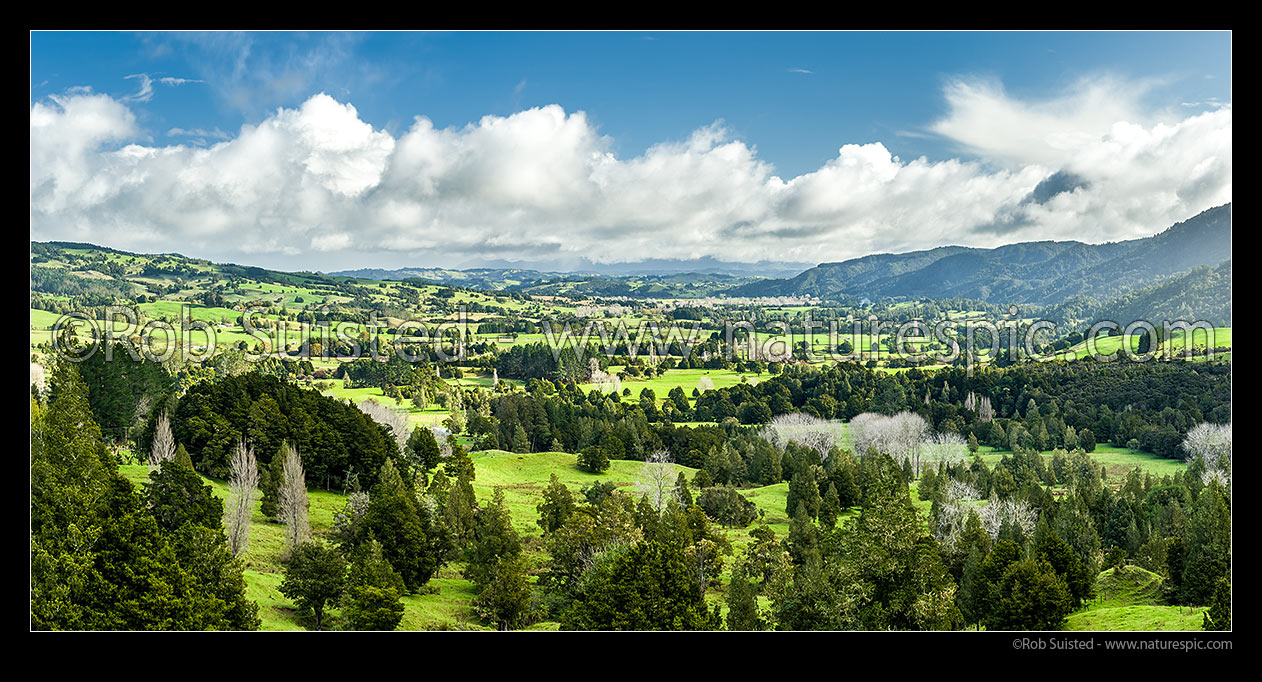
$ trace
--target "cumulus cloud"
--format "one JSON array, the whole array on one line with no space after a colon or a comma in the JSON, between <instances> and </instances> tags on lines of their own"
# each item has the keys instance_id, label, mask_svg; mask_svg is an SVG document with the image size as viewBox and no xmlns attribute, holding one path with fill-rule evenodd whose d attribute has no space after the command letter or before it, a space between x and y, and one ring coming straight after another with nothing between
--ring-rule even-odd
<instances>
[{"instance_id":1,"label":"cumulus cloud","mask_svg":"<svg viewBox=\"0 0 1262 682\"><path fill-rule=\"evenodd\" d=\"M144 251L179 251L239 262L273 264L287 256L320 268L581 256L600 262L711 256L726 260L834 261L880 251L902 251L950 243L983 246L1025 239L1113 240L1145 236L1231 198L1231 106L1170 122L1148 122L1129 104L1104 101L1086 91L1048 103L1024 103L976 85L947 88L952 111L934 130L975 151L983 160L902 160L879 142L841 145L836 157L811 173L784 179L745 141L733 139L721 122L697 130L685 140L656 144L634 158L619 158L585 114L550 105L441 130L421 115L397 138L362 121L353 105L319 93L296 108L284 108L210 146L140 144L134 115L126 102L90 93L67 94L31 106L31 239L73 239ZM981 134L986 111L998 116L992 138ZM1098 103L1105 111L1085 113Z\"/></svg>"}]
</instances>

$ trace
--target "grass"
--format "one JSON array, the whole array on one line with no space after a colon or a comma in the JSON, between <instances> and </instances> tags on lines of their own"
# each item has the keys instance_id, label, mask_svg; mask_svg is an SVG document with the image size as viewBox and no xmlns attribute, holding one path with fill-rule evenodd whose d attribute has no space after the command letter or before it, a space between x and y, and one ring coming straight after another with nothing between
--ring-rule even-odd
<instances>
[{"instance_id":1,"label":"grass","mask_svg":"<svg viewBox=\"0 0 1262 682\"><path fill-rule=\"evenodd\" d=\"M1202 626L1203 607L1174 606L1161 604L1162 577L1138 566L1128 566L1119 574L1114 568L1101 572L1096 584L1097 598L1084 608L1070 615L1064 625L1064 630L1125 631L1200 631Z\"/></svg>"},{"instance_id":2,"label":"grass","mask_svg":"<svg viewBox=\"0 0 1262 682\"><path fill-rule=\"evenodd\" d=\"M1109 481L1118 482L1124 480L1127 474L1135 468L1159 478L1187 470L1187 463L1181 460L1162 458L1146 452L1104 444L1098 444L1094 451L1088 454L1095 460L1103 465ZM1006 455L1012 455L1011 451L1000 451L987 446L982 446L977 453L987 465L993 467ZM1050 467L1052 451L1043 451L1042 456Z\"/></svg>"},{"instance_id":3,"label":"grass","mask_svg":"<svg viewBox=\"0 0 1262 682\"><path fill-rule=\"evenodd\" d=\"M401 403L397 403L393 398L386 397L380 387L346 388L340 385L341 381L333 380L334 386L320 391L326 395L341 400L349 400L356 405L366 400L372 399L389 408L406 412L409 428L419 425L428 426L441 426L442 422L451 416L451 412L435 403L431 403L425 410L418 410L411 400L405 400Z\"/></svg>"},{"instance_id":4,"label":"grass","mask_svg":"<svg viewBox=\"0 0 1262 682\"><path fill-rule=\"evenodd\" d=\"M535 453L515 453L498 450L489 450L472 453L476 468L475 493L481 503L492 498L497 487L503 490L506 505L512 515L514 526L522 535L537 535L541 532L536 522L538 513L535 507L540 502L543 490L549 485L551 475L556 474L559 480L570 488L581 501L580 488L599 482L609 482L634 495L634 489L642 464L634 461L613 460L609 470L601 474L588 473L578 468L575 455L561 452ZM683 473L691 481L697 470L673 463L672 469Z\"/></svg>"},{"instance_id":5,"label":"grass","mask_svg":"<svg viewBox=\"0 0 1262 682\"><path fill-rule=\"evenodd\" d=\"M471 453L476 466L475 495L481 504L492 499L497 488L502 490L515 527L522 536L526 560L536 574L545 559L536 507L553 473L581 499L580 489L595 482L610 482L633 495L642 463L615 459L606 473L592 474L578 469L575 455L561 452L519 453L493 450ZM1202 609L1160 604L1160 577L1133 566L1118 578L1109 570L1100 575L1097 599L1069 617L1065 629L1090 630L1199 630ZM297 630L305 627L291 601L278 592L283 576L284 528L263 517L256 507L252 522L249 546L245 555L247 596L258 603L264 630ZM444 566L421 593L405 596L402 630L488 629L473 612L474 585L461 577L462 563ZM745 528L721 529L733 546L733 555L726 558L721 578L725 583L733 565L750 541L750 530L765 522L781 540L789 534L789 520L785 512L788 482L740 490L761 512L761 519ZM334 515L345 506L344 495L314 489L309 493L312 534L325 537L332 528ZM1124 467L1123 473L1139 459L1157 459L1146 455L1120 450L1096 453L1112 466ZM149 469L143 465L124 465L120 471L138 486L148 479ZM913 483L911 500L926 519L931 503L920 500ZM226 498L228 493L225 482L206 479L217 497ZM713 603L723 603L723 589L712 589L706 598ZM697 470L679 465L671 466L691 480ZM335 607L328 612L330 626L336 627L340 612ZM542 622L531 629L556 629L555 622ZM1004 454L988 450L981 455L995 461ZM856 508L844 512L841 522L859 513Z\"/></svg>"},{"instance_id":6,"label":"grass","mask_svg":"<svg viewBox=\"0 0 1262 682\"><path fill-rule=\"evenodd\" d=\"M742 380L755 383L774 376L766 373L760 375L753 372L737 372L732 370L672 369L666 371L663 375L649 379L641 377L630 377L622 382L622 388L631 390L631 397L638 399L640 392L646 388L653 390L660 404L665 402L670 391L676 387L682 388L689 400L693 401L692 392L697 386L702 377L707 377L713 382L714 388L724 388L740 384ZM598 388L595 384L580 384L583 391L588 391ZM622 367L610 366L609 373L615 373Z\"/></svg>"},{"instance_id":7,"label":"grass","mask_svg":"<svg viewBox=\"0 0 1262 682\"><path fill-rule=\"evenodd\" d=\"M1232 327L1214 327L1212 338L1203 330L1193 330L1190 343L1186 339L1186 331L1176 330L1165 345L1170 346L1172 355L1178 356L1191 346L1207 347L1232 347ZM1129 338L1131 351L1137 350L1140 337L1138 333L1127 336L1102 336L1096 339L1095 350L1098 355L1106 355L1115 353L1123 348L1124 341ZM1070 359L1080 359L1090 354L1085 341L1057 354L1057 358Z\"/></svg>"},{"instance_id":8,"label":"grass","mask_svg":"<svg viewBox=\"0 0 1262 682\"><path fill-rule=\"evenodd\" d=\"M544 558L535 508L553 473L581 499L580 489L595 482L610 482L633 495L642 463L615 459L606 473L592 474L578 469L574 454L557 452L521 454L492 449L471 454L476 466L475 495L481 504L493 499L496 488L502 489L514 526L522 536L528 564L538 567ZM247 551L244 556L247 596L259 604L263 630L296 630L305 629L292 602L278 591L283 577L284 528L263 516L256 503ZM472 612L473 584L460 577L462 563L444 566L421 593L405 596L402 630L461 629L488 629ZM789 519L785 516L788 482L741 491L764 513L764 521L781 537L787 536ZM309 518L314 536L327 536L332 527L334 515L345 507L345 496L332 492L311 489ZM139 488L148 480L150 469L144 465L122 465L119 471ZM734 547L736 557L748 543L751 527L724 530ZM226 482L203 478L218 498L226 500L228 493ZM670 465L691 480L697 470L679 465ZM334 607L327 612L329 623L335 625L340 612ZM537 623L532 629L556 629L556 622ZM724 572L730 571L731 557Z\"/></svg>"}]
</instances>

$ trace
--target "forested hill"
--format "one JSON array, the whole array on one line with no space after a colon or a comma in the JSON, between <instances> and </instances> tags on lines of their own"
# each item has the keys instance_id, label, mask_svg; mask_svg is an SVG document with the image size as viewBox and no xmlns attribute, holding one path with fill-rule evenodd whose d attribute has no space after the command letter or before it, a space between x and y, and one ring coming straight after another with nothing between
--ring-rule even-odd
<instances>
[{"instance_id":1,"label":"forested hill","mask_svg":"<svg viewBox=\"0 0 1262 682\"><path fill-rule=\"evenodd\" d=\"M727 292L734 296L785 296L810 295L832 300L850 297L883 298L887 297L928 298L961 297L1004 303L1058 304L1075 295L1107 300L1135 288L1149 286L1160 278L1185 272L1201 265L1217 266L1231 258L1231 204L1207 210L1148 238L1094 245L1074 241L1018 243L990 249L950 246L902 254L878 254L836 263L824 263L789 279L776 279L750 283Z\"/></svg>"}]
</instances>

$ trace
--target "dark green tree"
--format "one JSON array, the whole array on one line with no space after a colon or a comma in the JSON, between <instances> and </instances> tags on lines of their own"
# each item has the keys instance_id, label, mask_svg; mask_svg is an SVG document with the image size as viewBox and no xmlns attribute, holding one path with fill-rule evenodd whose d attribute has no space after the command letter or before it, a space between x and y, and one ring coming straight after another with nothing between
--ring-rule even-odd
<instances>
[{"instance_id":1,"label":"dark green tree","mask_svg":"<svg viewBox=\"0 0 1262 682\"><path fill-rule=\"evenodd\" d=\"M351 552L349 569L346 577L345 590L341 598L342 614L350 629L359 630L389 631L397 628L404 614L402 598L406 588L402 579L385 559L380 544L372 537L361 543Z\"/></svg>"},{"instance_id":2,"label":"dark green tree","mask_svg":"<svg viewBox=\"0 0 1262 682\"><path fill-rule=\"evenodd\" d=\"M346 579L346 562L335 548L313 540L303 544L293 550L287 563L285 575L279 589L282 594L292 600L301 610L313 612L314 620L314 629L319 630L323 627L325 607L339 598L343 591Z\"/></svg>"},{"instance_id":3,"label":"dark green tree","mask_svg":"<svg viewBox=\"0 0 1262 682\"><path fill-rule=\"evenodd\" d=\"M539 516L537 523L546 534L558 529L574 511L576 507L572 491L560 481L554 472L550 478L550 483L543 493L541 502L536 506Z\"/></svg>"}]
</instances>

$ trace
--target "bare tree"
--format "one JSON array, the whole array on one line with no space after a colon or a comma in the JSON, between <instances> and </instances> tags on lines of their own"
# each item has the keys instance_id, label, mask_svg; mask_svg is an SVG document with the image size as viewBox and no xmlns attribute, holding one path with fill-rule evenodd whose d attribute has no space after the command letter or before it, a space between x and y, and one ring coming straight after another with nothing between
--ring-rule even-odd
<instances>
[{"instance_id":1,"label":"bare tree","mask_svg":"<svg viewBox=\"0 0 1262 682\"><path fill-rule=\"evenodd\" d=\"M873 447L879 452L890 456L900 463L910 461L914 471L920 471L922 448L931 433L928 424L920 415L910 412L901 412L892 416L867 413L856 416L850 423L851 441L857 453L864 454Z\"/></svg>"},{"instance_id":2,"label":"bare tree","mask_svg":"<svg viewBox=\"0 0 1262 682\"><path fill-rule=\"evenodd\" d=\"M952 463L964 461L968 458L968 446L964 439L956 433L938 433L930 436L921 446L921 459L929 463Z\"/></svg>"},{"instance_id":3,"label":"bare tree","mask_svg":"<svg viewBox=\"0 0 1262 682\"><path fill-rule=\"evenodd\" d=\"M977 411L979 420L988 423L992 421L994 417L994 412L989 396L983 396L980 400Z\"/></svg>"},{"instance_id":4,"label":"bare tree","mask_svg":"<svg viewBox=\"0 0 1262 682\"><path fill-rule=\"evenodd\" d=\"M43 366L35 362L30 362L30 385L38 392L42 394L46 389L46 376Z\"/></svg>"},{"instance_id":5,"label":"bare tree","mask_svg":"<svg viewBox=\"0 0 1262 682\"><path fill-rule=\"evenodd\" d=\"M1231 471L1232 441L1232 424L1215 424L1206 422L1193 427L1181 443L1189 461L1199 457L1203 460L1205 467L1203 478L1206 483L1213 479L1225 484L1230 479Z\"/></svg>"},{"instance_id":6,"label":"bare tree","mask_svg":"<svg viewBox=\"0 0 1262 682\"><path fill-rule=\"evenodd\" d=\"M304 471L298 451L287 443L282 443L282 478L278 490L278 505L280 519L286 530L286 540L291 550L305 542L311 536L308 518L309 503Z\"/></svg>"},{"instance_id":7,"label":"bare tree","mask_svg":"<svg viewBox=\"0 0 1262 682\"><path fill-rule=\"evenodd\" d=\"M1027 536L1034 532L1039 513L1027 503L1013 498L1001 500L992 495L991 499L983 506L979 508L979 515L984 529L992 539L996 539L1005 520L1011 524L1020 527L1023 533Z\"/></svg>"},{"instance_id":8,"label":"bare tree","mask_svg":"<svg viewBox=\"0 0 1262 682\"><path fill-rule=\"evenodd\" d=\"M637 491L646 498L660 516L671 499L677 499L675 488L675 484L677 477L672 465L672 458L666 450L657 450L647 456L641 469L637 483Z\"/></svg>"},{"instance_id":9,"label":"bare tree","mask_svg":"<svg viewBox=\"0 0 1262 682\"><path fill-rule=\"evenodd\" d=\"M934 534L947 548L952 548L964 531L970 511L978 509L978 493L974 487L956 479L949 479L949 483L945 486L942 504L937 506L937 515L934 521Z\"/></svg>"},{"instance_id":10,"label":"bare tree","mask_svg":"<svg viewBox=\"0 0 1262 682\"><path fill-rule=\"evenodd\" d=\"M790 442L813 449L820 455L821 460L826 459L832 448L842 439L844 427L841 423L822 419L806 413L794 413L775 416L759 435L781 450Z\"/></svg>"},{"instance_id":11,"label":"bare tree","mask_svg":"<svg viewBox=\"0 0 1262 682\"><path fill-rule=\"evenodd\" d=\"M618 375L609 373L601 369L597 358L590 358L589 365L591 378L591 382L596 385L602 394L615 393L621 393L622 388L621 379Z\"/></svg>"},{"instance_id":12,"label":"bare tree","mask_svg":"<svg viewBox=\"0 0 1262 682\"><path fill-rule=\"evenodd\" d=\"M401 452L404 448L409 436L406 413L388 407L379 403L372 398L359 402L358 409L376 422L387 428L395 439Z\"/></svg>"},{"instance_id":13,"label":"bare tree","mask_svg":"<svg viewBox=\"0 0 1262 682\"><path fill-rule=\"evenodd\" d=\"M259 473L253 447L240 440L233 450L230 461L229 500L226 523L229 545L234 555L240 557L248 547L250 526L259 480Z\"/></svg>"},{"instance_id":14,"label":"bare tree","mask_svg":"<svg viewBox=\"0 0 1262 682\"><path fill-rule=\"evenodd\" d=\"M859 455L866 455L870 449L876 448L880 452L881 446L880 440L884 436L880 424L886 418L882 415L868 412L857 415L848 423L852 449Z\"/></svg>"},{"instance_id":15,"label":"bare tree","mask_svg":"<svg viewBox=\"0 0 1262 682\"><path fill-rule=\"evenodd\" d=\"M169 418L165 410L159 417L153 440L148 463L153 467L158 467L165 461L174 460L177 446L171 430Z\"/></svg>"}]
</instances>

